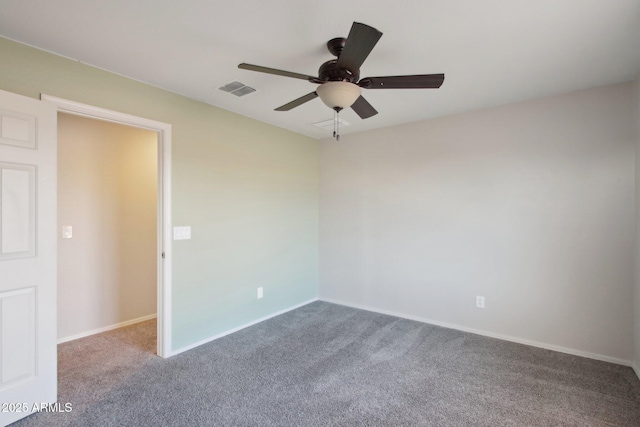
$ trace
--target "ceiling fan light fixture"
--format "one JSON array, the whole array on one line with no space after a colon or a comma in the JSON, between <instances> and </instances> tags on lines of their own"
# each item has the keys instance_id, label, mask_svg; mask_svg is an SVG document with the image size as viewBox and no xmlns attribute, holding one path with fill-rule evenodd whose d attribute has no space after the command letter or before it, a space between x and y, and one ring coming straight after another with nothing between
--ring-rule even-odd
<instances>
[{"instance_id":1,"label":"ceiling fan light fixture","mask_svg":"<svg viewBox=\"0 0 640 427\"><path fill-rule=\"evenodd\" d=\"M326 106L333 109L343 109L351 107L360 96L361 92L361 88L354 83L339 81L331 81L321 84L316 90L317 94Z\"/></svg>"}]
</instances>

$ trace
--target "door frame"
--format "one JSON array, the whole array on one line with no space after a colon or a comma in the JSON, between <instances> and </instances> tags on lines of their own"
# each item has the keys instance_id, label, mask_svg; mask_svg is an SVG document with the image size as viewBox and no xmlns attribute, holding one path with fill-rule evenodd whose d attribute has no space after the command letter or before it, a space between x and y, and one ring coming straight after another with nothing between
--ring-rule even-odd
<instances>
[{"instance_id":1,"label":"door frame","mask_svg":"<svg viewBox=\"0 0 640 427\"><path fill-rule=\"evenodd\" d=\"M48 95L41 93L41 100L54 104L57 108L58 113L64 113L150 130L156 132L158 136L157 163L158 168L157 245L157 353L160 357L166 358L172 355L171 324L172 305L171 300L172 279L171 268L172 264L171 199L171 124L169 124L114 111Z\"/></svg>"}]
</instances>

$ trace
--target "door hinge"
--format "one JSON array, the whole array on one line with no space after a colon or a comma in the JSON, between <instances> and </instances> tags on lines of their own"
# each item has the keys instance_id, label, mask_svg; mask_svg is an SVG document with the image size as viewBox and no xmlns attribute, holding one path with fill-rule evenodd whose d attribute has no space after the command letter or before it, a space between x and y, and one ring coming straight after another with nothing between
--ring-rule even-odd
<instances>
[{"instance_id":1,"label":"door hinge","mask_svg":"<svg viewBox=\"0 0 640 427\"><path fill-rule=\"evenodd\" d=\"M162 259L165 259L165 252L162 252Z\"/></svg>"}]
</instances>

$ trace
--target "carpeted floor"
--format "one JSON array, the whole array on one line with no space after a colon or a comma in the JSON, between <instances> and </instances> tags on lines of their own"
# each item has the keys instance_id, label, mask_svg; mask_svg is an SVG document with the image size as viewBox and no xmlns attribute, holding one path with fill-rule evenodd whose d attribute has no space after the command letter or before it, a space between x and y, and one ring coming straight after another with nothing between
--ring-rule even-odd
<instances>
[{"instance_id":1,"label":"carpeted floor","mask_svg":"<svg viewBox=\"0 0 640 427\"><path fill-rule=\"evenodd\" d=\"M71 413L38 413L13 425L17 426L323 426L332 425L355 426L640 426L640 382L630 368L527 346L323 302L316 302L166 360L155 356L155 323L151 321L59 345L59 402L74 405Z\"/></svg>"}]
</instances>

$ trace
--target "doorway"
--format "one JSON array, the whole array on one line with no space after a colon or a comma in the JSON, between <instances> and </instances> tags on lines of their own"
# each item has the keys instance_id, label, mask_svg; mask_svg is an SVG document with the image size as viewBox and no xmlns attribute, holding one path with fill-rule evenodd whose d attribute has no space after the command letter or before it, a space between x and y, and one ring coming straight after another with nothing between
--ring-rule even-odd
<instances>
[{"instance_id":1,"label":"doorway","mask_svg":"<svg viewBox=\"0 0 640 427\"><path fill-rule=\"evenodd\" d=\"M68 276L101 275L94 284L85 289L61 289L61 298L67 298L60 307L60 338L77 338L152 318L157 314L157 354L163 357L171 356L170 321L171 250L170 229L170 163L171 125L53 97L42 95L42 99L55 104L58 108L59 126L65 128L95 124L99 140L109 134L115 137L111 147L97 145L91 149L80 141L75 141L75 147L62 147L61 157L70 158L81 165L80 172L59 171L60 178L72 183L71 189L77 189L79 196L60 194L60 200L75 200L79 206L59 206L61 240L59 245L60 259L70 265L60 265L60 273ZM67 218L78 217L83 206L92 206L94 218L81 220L77 225L64 223ZM86 253L68 251L74 242L77 251L82 245L72 239L84 239ZM63 313L65 303L71 306L84 303L75 314ZM92 182L82 182L83 173L95 172L101 168L101 173L92 173ZM106 200L95 203L99 197L97 187L107 191ZM109 163L124 173L120 176L112 176ZM116 241L98 238L117 234ZM134 157L147 158L146 162L136 164ZM85 329L86 333L71 333L75 329ZM125 141L133 137L137 142ZM88 262L80 262L83 255Z\"/></svg>"},{"instance_id":2,"label":"doorway","mask_svg":"<svg viewBox=\"0 0 640 427\"><path fill-rule=\"evenodd\" d=\"M157 209L157 133L153 131L66 113L58 113L58 229L62 231L58 244L58 343L69 341L156 318L157 261L156 257Z\"/></svg>"}]
</instances>

